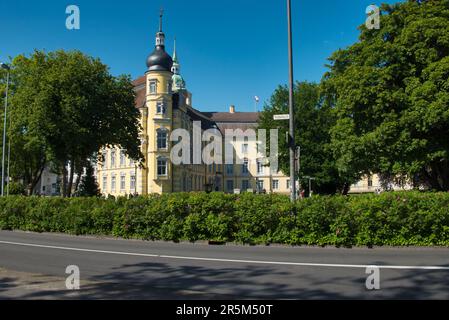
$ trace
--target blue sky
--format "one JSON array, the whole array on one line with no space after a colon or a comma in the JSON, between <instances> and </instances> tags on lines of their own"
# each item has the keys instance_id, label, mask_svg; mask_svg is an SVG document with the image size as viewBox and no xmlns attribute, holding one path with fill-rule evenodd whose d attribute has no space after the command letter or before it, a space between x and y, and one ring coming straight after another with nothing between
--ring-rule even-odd
<instances>
[{"instance_id":1,"label":"blue sky","mask_svg":"<svg viewBox=\"0 0 449 320\"><path fill-rule=\"evenodd\" d=\"M254 111L254 95L261 97L260 108L278 85L288 83L286 2L282 0L147 0L122 1L90 0L58 1L23 1L1 1L0 8L0 62L21 53L30 54L35 48L50 51L58 49L78 49L88 54L99 58L109 66L113 74L129 74L134 78L144 74L146 57L154 49L154 39L158 26L159 7L164 6L164 30L167 40L167 51L172 53L174 36L177 38L177 48L182 67L182 73L193 96L194 108L206 111L227 111L229 105L234 104L238 111ZM357 27L365 22L365 10L368 5L382 3L371 0L292 0L293 16L295 80L319 81L326 70L325 65L332 52L355 42L358 37ZM70 31L65 28L66 7L71 4L79 5L81 13L81 30ZM398 2L383 0L388 3Z\"/></svg>"}]
</instances>

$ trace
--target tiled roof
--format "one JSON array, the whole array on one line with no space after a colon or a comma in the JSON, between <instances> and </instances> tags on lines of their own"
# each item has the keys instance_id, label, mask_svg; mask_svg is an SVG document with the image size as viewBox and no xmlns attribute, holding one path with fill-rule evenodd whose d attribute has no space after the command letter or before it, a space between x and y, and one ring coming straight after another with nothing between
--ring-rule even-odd
<instances>
[{"instance_id":1,"label":"tiled roof","mask_svg":"<svg viewBox=\"0 0 449 320\"><path fill-rule=\"evenodd\" d=\"M218 124L225 124L223 123L232 124L244 124L250 126L257 123L259 118L259 113L253 112L238 112L234 113L224 112L202 112L192 108L191 112L193 116L197 112L196 117L207 118L214 122ZM143 76L138 78L132 82L135 87L136 97L136 107L139 108L144 106L146 101L146 89L145 85L147 77ZM177 104L177 97L174 97L174 104Z\"/></svg>"},{"instance_id":2,"label":"tiled roof","mask_svg":"<svg viewBox=\"0 0 449 320\"><path fill-rule=\"evenodd\" d=\"M132 82L133 86L134 84L136 94L136 98L135 103L137 108L143 107L145 103L146 97L146 87L145 89L146 77L142 76Z\"/></svg>"},{"instance_id":3,"label":"tiled roof","mask_svg":"<svg viewBox=\"0 0 449 320\"><path fill-rule=\"evenodd\" d=\"M218 123L218 122L235 123L257 123L259 118L259 113L253 112L238 112L234 113L222 112L202 112L212 120Z\"/></svg>"}]
</instances>

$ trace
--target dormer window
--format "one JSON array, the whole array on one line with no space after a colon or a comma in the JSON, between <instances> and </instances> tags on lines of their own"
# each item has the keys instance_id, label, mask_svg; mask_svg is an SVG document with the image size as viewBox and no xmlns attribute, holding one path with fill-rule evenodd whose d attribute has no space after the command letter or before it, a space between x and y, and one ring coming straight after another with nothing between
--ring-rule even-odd
<instances>
[{"instance_id":1,"label":"dormer window","mask_svg":"<svg viewBox=\"0 0 449 320\"><path fill-rule=\"evenodd\" d=\"M166 105L165 101L159 101L158 103L157 101L156 108L156 113L159 115L164 115L166 112Z\"/></svg>"},{"instance_id":2,"label":"dormer window","mask_svg":"<svg viewBox=\"0 0 449 320\"><path fill-rule=\"evenodd\" d=\"M156 80L151 80L149 83L149 90L150 94L156 94L157 92L157 84Z\"/></svg>"}]
</instances>

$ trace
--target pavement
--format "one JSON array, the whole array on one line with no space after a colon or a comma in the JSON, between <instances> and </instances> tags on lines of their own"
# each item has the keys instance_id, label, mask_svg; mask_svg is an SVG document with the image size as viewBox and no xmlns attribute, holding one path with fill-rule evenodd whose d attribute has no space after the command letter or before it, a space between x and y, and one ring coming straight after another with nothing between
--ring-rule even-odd
<instances>
[{"instance_id":1,"label":"pavement","mask_svg":"<svg viewBox=\"0 0 449 320\"><path fill-rule=\"evenodd\" d=\"M94 237L78 237L69 235L0 231L0 299L115 299L120 300L151 299L213 300L222 299L374 299L449 299L449 248L338 248L271 246L246 246L232 245L214 246L206 244L152 242ZM80 290L70 290L66 289L66 268L70 265L76 265L80 271ZM379 267L380 290L370 290L366 289L367 267Z\"/></svg>"}]
</instances>

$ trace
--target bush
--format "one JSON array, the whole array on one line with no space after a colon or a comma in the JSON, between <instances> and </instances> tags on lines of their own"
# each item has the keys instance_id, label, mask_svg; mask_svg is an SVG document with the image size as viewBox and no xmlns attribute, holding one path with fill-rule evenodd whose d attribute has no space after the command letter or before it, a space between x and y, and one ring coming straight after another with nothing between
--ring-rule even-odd
<instances>
[{"instance_id":1,"label":"bush","mask_svg":"<svg viewBox=\"0 0 449 320\"><path fill-rule=\"evenodd\" d=\"M449 246L449 193L398 192L379 195L363 195L355 197L315 197L291 204L287 196L277 195L256 195L252 194L230 195L218 193L189 193L113 199L77 198L73 199L14 196L0 198L0 230L21 230L39 232L61 232L79 235L108 235L149 240L188 241L208 240L219 241L232 241L249 244L267 244L274 243L298 245L327 245L346 246L359 245L363 246L388 245Z\"/></svg>"}]
</instances>

